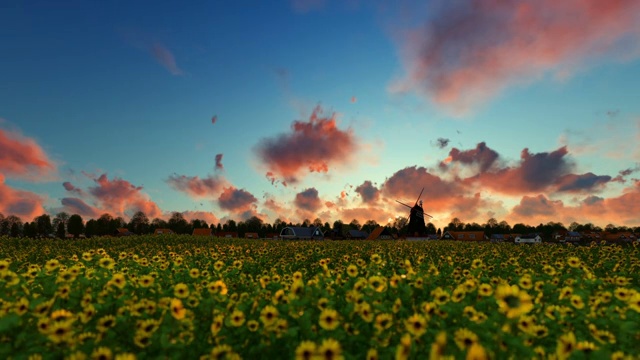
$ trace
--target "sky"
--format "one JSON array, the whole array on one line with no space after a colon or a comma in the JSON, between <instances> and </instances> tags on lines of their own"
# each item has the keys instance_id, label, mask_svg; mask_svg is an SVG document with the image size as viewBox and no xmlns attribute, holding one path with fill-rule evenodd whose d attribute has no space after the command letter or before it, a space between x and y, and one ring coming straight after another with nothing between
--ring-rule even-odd
<instances>
[{"instance_id":1,"label":"sky","mask_svg":"<svg viewBox=\"0 0 640 360\"><path fill-rule=\"evenodd\" d=\"M465 222L485 223L489 219L534 225L551 222L625 226L640 226L640 2L633 0L520 0L418 1L402 0L160 1L49 1L7 0L0 7L0 214L18 216L26 222L43 213L74 212L88 219L107 213L127 219L138 210L151 218L167 218L174 212L215 223L258 217L269 223L279 218L287 222L373 220L383 225L409 213L397 200L413 205L423 187L424 210L440 228L456 217Z\"/></svg>"}]
</instances>

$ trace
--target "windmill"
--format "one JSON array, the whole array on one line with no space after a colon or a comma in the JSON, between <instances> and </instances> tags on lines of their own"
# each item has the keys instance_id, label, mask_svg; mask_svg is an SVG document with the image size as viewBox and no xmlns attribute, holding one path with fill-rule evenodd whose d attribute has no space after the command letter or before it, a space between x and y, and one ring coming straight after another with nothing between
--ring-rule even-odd
<instances>
[{"instance_id":1,"label":"windmill","mask_svg":"<svg viewBox=\"0 0 640 360\"><path fill-rule=\"evenodd\" d=\"M423 187L414 205L412 206L397 200L395 201L409 208L410 208L409 222L408 227L408 232L409 236L422 236L426 235L426 229L424 217L425 215L432 218L432 216L424 212L423 207L423 203L420 199L425 187Z\"/></svg>"}]
</instances>

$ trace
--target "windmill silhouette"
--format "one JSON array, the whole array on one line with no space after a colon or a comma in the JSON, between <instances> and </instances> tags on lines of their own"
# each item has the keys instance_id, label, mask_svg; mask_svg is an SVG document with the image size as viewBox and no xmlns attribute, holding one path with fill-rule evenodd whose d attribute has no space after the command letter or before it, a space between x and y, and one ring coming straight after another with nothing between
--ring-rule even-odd
<instances>
[{"instance_id":1,"label":"windmill silhouette","mask_svg":"<svg viewBox=\"0 0 640 360\"><path fill-rule=\"evenodd\" d=\"M432 218L432 216L424 212L423 207L423 203L420 199L425 187L423 187L414 205L412 206L397 200L395 201L409 208L410 209L408 229L408 236L423 236L427 235L426 227L424 217L425 215Z\"/></svg>"}]
</instances>

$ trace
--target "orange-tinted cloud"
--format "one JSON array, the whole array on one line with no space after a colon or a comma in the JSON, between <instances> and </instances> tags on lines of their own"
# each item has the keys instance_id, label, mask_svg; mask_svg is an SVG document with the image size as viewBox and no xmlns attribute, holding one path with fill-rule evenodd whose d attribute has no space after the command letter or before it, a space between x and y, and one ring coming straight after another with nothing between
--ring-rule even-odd
<instances>
[{"instance_id":1,"label":"orange-tinted cloud","mask_svg":"<svg viewBox=\"0 0 640 360\"><path fill-rule=\"evenodd\" d=\"M499 154L495 151L486 146L486 142L479 142L474 150L473 149L462 151L456 148L452 148L449 153L449 157L447 159L447 163L461 163L467 165L472 165L477 166L480 172L486 172L492 167L499 158Z\"/></svg>"},{"instance_id":2,"label":"orange-tinted cloud","mask_svg":"<svg viewBox=\"0 0 640 360\"><path fill-rule=\"evenodd\" d=\"M216 123L218 119L217 115L214 115L211 119L211 123L214 124Z\"/></svg>"},{"instance_id":3,"label":"orange-tinted cloud","mask_svg":"<svg viewBox=\"0 0 640 360\"><path fill-rule=\"evenodd\" d=\"M566 157L568 151L566 147L562 147L552 152L530 153L528 149L522 149L520 163L513 167L507 167L484 172L464 180L469 183L478 182L484 187L492 189L497 192L513 195L532 194L544 191L555 192L581 192L598 190L611 180L611 176L600 176L590 173L580 175L571 173L574 166Z\"/></svg>"},{"instance_id":4,"label":"orange-tinted cloud","mask_svg":"<svg viewBox=\"0 0 640 360\"><path fill-rule=\"evenodd\" d=\"M160 208L143 193L141 186L136 186L125 180L115 177L110 181L105 173L99 177L93 179L97 186L89 187L88 192L96 199L99 206L105 211L118 216L128 216L138 211L142 211L150 218L163 216Z\"/></svg>"},{"instance_id":5,"label":"orange-tinted cloud","mask_svg":"<svg viewBox=\"0 0 640 360\"><path fill-rule=\"evenodd\" d=\"M53 172L56 168L55 164L50 160L44 150L33 139L25 137L15 132L9 132L0 128L0 172L6 176L11 176L29 179L30 180L36 180Z\"/></svg>"},{"instance_id":6,"label":"orange-tinted cloud","mask_svg":"<svg viewBox=\"0 0 640 360\"><path fill-rule=\"evenodd\" d=\"M69 198L64 198L60 201L63 206L63 211L64 211L70 214L78 214L84 217L94 218L99 216L106 211L101 211L90 205L89 205L80 198L71 197Z\"/></svg>"},{"instance_id":7,"label":"orange-tinted cloud","mask_svg":"<svg viewBox=\"0 0 640 360\"><path fill-rule=\"evenodd\" d=\"M42 205L44 200L38 195L31 192L15 189L5 184L5 180L4 175L0 173L0 213L7 215L15 215L27 221L31 221L35 217L46 213Z\"/></svg>"},{"instance_id":8,"label":"orange-tinted cloud","mask_svg":"<svg viewBox=\"0 0 640 360\"><path fill-rule=\"evenodd\" d=\"M314 212L318 210L322 207L322 201L318 195L318 191L314 188L307 188L307 189L297 194L295 198L294 203L298 209L305 211Z\"/></svg>"},{"instance_id":9,"label":"orange-tinted cloud","mask_svg":"<svg viewBox=\"0 0 640 360\"><path fill-rule=\"evenodd\" d=\"M366 179L362 184L355 188L355 192L359 194L361 198L363 203L372 203L378 201L380 194L380 190L375 186L374 186L372 182Z\"/></svg>"},{"instance_id":10,"label":"orange-tinted cloud","mask_svg":"<svg viewBox=\"0 0 640 360\"><path fill-rule=\"evenodd\" d=\"M227 180L220 176L212 176L210 175L204 178L201 178L197 176L188 176L173 174L165 181L175 189L183 192L195 198L213 197L218 195L225 186L229 186Z\"/></svg>"},{"instance_id":11,"label":"orange-tinted cloud","mask_svg":"<svg viewBox=\"0 0 640 360\"><path fill-rule=\"evenodd\" d=\"M336 114L334 113L327 117L322 117L323 109L317 105L307 122L299 121L294 121L291 127L292 132L263 140L256 148L257 154L268 170L267 175L268 179L282 178L285 182L294 183L302 176L311 172L328 172L330 167L347 163L352 159L357 147L357 142L353 132L349 129L345 131L339 129L336 124Z\"/></svg>"},{"instance_id":12,"label":"orange-tinted cloud","mask_svg":"<svg viewBox=\"0 0 640 360\"><path fill-rule=\"evenodd\" d=\"M391 199L405 202L411 205L415 202L422 188L425 187L421 199L426 202L432 202L436 201L445 203L453 196L460 194L462 190L459 184L452 182L445 181L438 176L431 173L426 168L422 167L413 166L407 167L394 173L390 178L386 180L382 186L382 190L385 196Z\"/></svg>"},{"instance_id":13,"label":"orange-tinted cloud","mask_svg":"<svg viewBox=\"0 0 640 360\"><path fill-rule=\"evenodd\" d=\"M222 170L224 167L222 163L223 154L221 153L215 155L215 169L218 170Z\"/></svg>"},{"instance_id":14,"label":"orange-tinted cloud","mask_svg":"<svg viewBox=\"0 0 640 360\"><path fill-rule=\"evenodd\" d=\"M531 81L550 72L560 77L564 77L577 67L589 65L594 60L607 60L611 58L634 58L640 55L638 37L640 30L637 25L640 20L640 2L633 0L501 0L478 0L470 2L443 2L442 6L434 7L430 23L410 33L405 40L403 51L408 75L392 88L401 91L416 90L437 103L456 109L467 109L495 95L511 84Z\"/></svg>"},{"instance_id":15,"label":"orange-tinted cloud","mask_svg":"<svg viewBox=\"0 0 640 360\"><path fill-rule=\"evenodd\" d=\"M230 187L226 187L219 197L218 202L219 206L223 209L228 210L236 214L246 212L255 209L255 204L258 200L251 193L243 189L238 189L232 186L228 186Z\"/></svg>"},{"instance_id":16,"label":"orange-tinted cloud","mask_svg":"<svg viewBox=\"0 0 640 360\"><path fill-rule=\"evenodd\" d=\"M173 75L182 75L183 71L178 67L174 54L162 44L156 41L151 48L151 52L155 59Z\"/></svg>"},{"instance_id":17,"label":"orange-tinted cloud","mask_svg":"<svg viewBox=\"0 0 640 360\"><path fill-rule=\"evenodd\" d=\"M180 212L187 221L191 221L197 219L206 221L209 225L213 224L217 224L221 221L216 215L210 212L204 211L184 211Z\"/></svg>"}]
</instances>

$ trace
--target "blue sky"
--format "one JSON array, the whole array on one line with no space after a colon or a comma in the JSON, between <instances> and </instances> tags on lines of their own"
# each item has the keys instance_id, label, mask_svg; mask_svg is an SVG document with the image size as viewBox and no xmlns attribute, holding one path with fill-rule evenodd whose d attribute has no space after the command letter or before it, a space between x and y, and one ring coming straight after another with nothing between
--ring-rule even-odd
<instances>
[{"instance_id":1,"label":"blue sky","mask_svg":"<svg viewBox=\"0 0 640 360\"><path fill-rule=\"evenodd\" d=\"M220 221L256 215L270 222L279 217L294 221L319 217L325 220L375 219L380 222L405 214L393 203L396 198L409 200L425 186L425 207L442 227L454 216L481 223L492 216L514 222L536 223L548 221L610 223L636 225L640 222L636 200L640 109L637 101L639 69L637 35L638 5L624 1L599 14L574 1L554 6L525 1L531 8L527 20L551 22L536 26L522 20L514 2L507 2L498 9L477 8L468 3L447 6L443 3L312 1L173 2L5 1L1 12L0 115L7 148L29 142L42 150L50 168L6 157L0 162L5 200L0 200L0 212L29 218L41 211L79 211L61 201L72 197L93 208L85 217L105 212L126 216L139 209L141 199L154 204L153 213L163 217L173 211ZM292 147L267 161L261 144L294 141L293 121L311 124L310 115L318 105L323 110L316 125L331 125L334 132L353 141L352 147L308 134L309 147ZM181 183L170 182L171 175L215 180L216 184L197 194ZM498 155L486 174L478 171L481 155L473 151L481 142ZM541 163L531 171L520 159L523 148L540 155ZM558 35L548 13L573 19ZM367 197L355 188L371 180L375 196ZM560 160L547 162L547 155L565 146L567 151ZM509 191L502 190L500 182L507 178L522 184ZM465 160L446 161L453 149L466 154ZM25 207L15 201L26 192L31 202ZM309 173L308 167L322 162L327 169ZM225 188L233 205L220 206ZM532 171L552 173L538 183ZM215 169L215 154L223 154L222 169ZM65 181L84 191L73 193L63 187ZM599 208L588 207L586 200L598 199ZM558 190L571 179L571 191ZM439 138L448 141L441 148L436 145ZM274 173L274 183L267 179L266 172ZM96 181L104 173L108 182ZM520 45L531 36L535 41Z\"/></svg>"}]
</instances>

